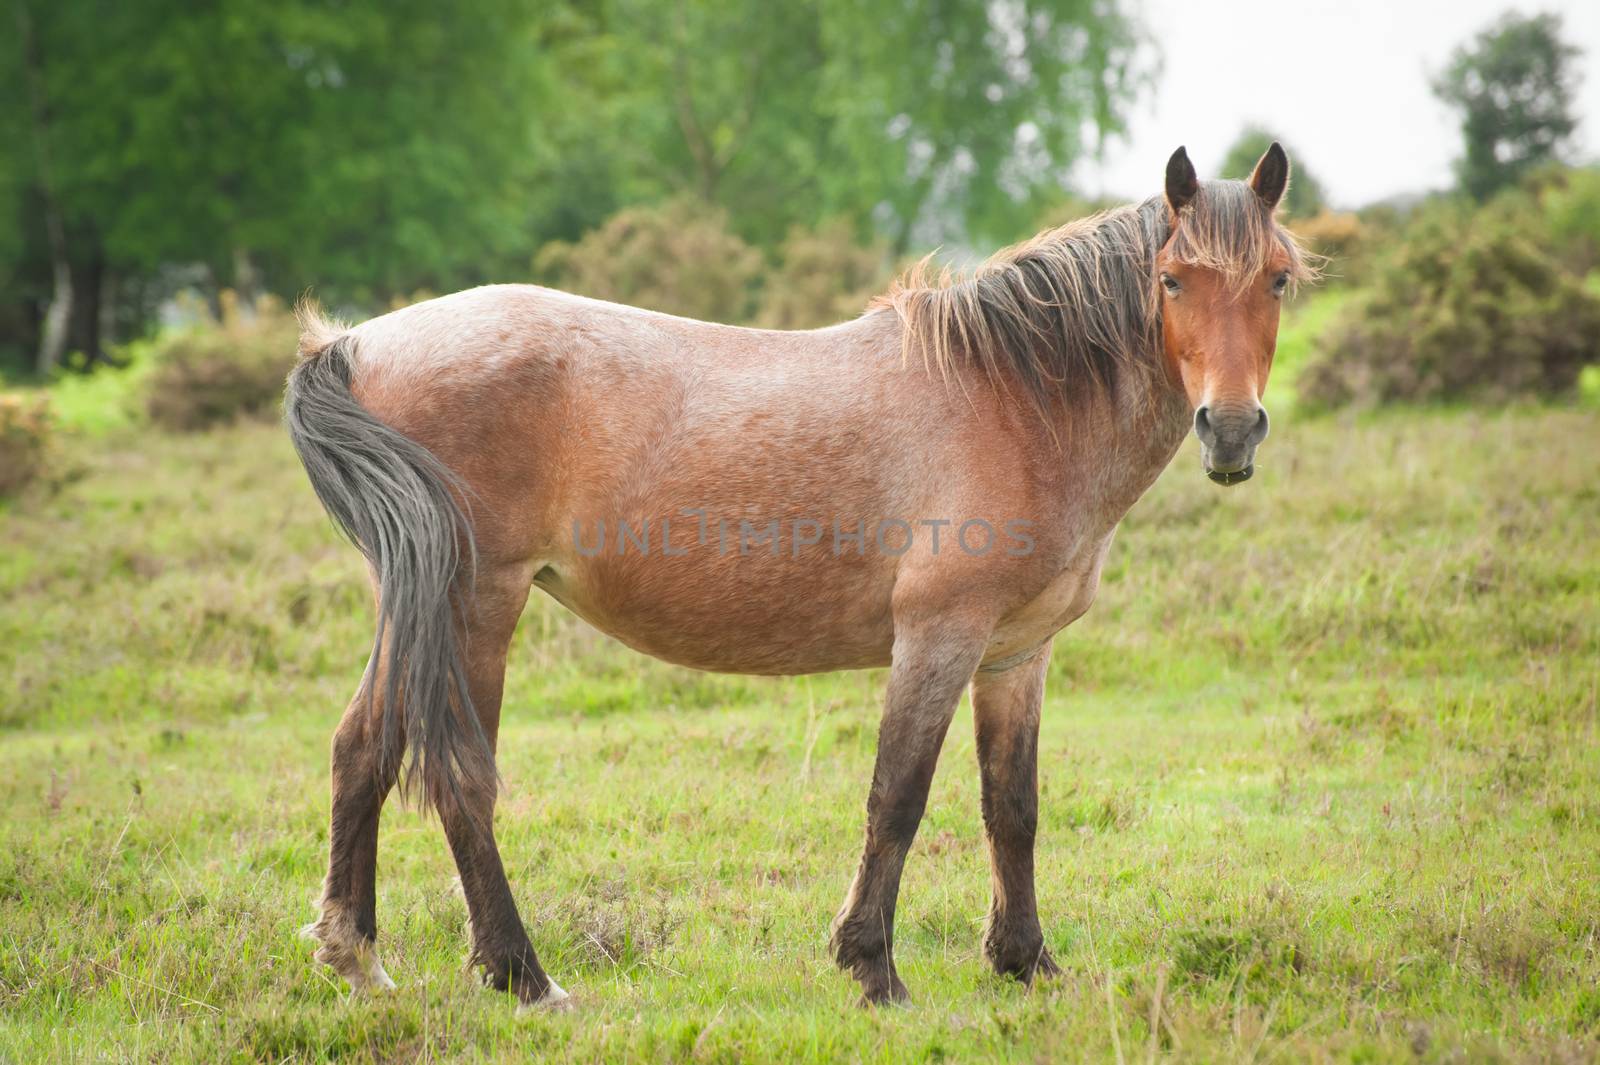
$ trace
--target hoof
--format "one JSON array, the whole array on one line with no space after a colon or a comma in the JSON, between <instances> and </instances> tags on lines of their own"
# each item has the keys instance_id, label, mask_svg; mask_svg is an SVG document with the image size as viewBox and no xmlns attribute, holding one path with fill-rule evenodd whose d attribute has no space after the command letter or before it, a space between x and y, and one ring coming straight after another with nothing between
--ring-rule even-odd
<instances>
[{"instance_id":1,"label":"hoof","mask_svg":"<svg viewBox=\"0 0 1600 1065\"><path fill-rule=\"evenodd\" d=\"M1031 949L1017 950L991 949L986 951L996 975L1015 979L1026 985L1032 985L1036 979L1047 980L1060 976L1062 971L1042 944Z\"/></svg>"},{"instance_id":2,"label":"hoof","mask_svg":"<svg viewBox=\"0 0 1600 1065\"><path fill-rule=\"evenodd\" d=\"M908 1007L911 1003L911 998L907 989L897 975L891 975L888 981L869 985L864 984L862 996L858 1004L863 1008L873 1008L885 1006Z\"/></svg>"},{"instance_id":3,"label":"hoof","mask_svg":"<svg viewBox=\"0 0 1600 1065\"><path fill-rule=\"evenodd\" d=\"M531 1002L524 1002L519 1005L516 1012L518 1016L535 1013L562 1012L572 1011L575 1007L571 996L552 979L541 997Z\"/></svg>"},{"instance_id":4,"label":"hoof","mask_svg":"<svg viewBox=\"0 0 1600 1065\"><path fill-rule=\"evenodd\" d=\"M396 985L384 968L374 951L360 983L351 982L352 996L385 994L396 990Z\"/></svg>"},{"instance_id":5,"label":"hoof","mask_svg":"<svg viewBox=\"0 0 1600 1065\"><path fill-rule=\"evenodd\" d=\"M339 937L334 930L314 923L301 930L301 937L318 944L314 957L316 961L329 965L347 982L352 999L394 991L397 986L381 964L374 942L360 937Z\"/></svg>"}]
</instances>

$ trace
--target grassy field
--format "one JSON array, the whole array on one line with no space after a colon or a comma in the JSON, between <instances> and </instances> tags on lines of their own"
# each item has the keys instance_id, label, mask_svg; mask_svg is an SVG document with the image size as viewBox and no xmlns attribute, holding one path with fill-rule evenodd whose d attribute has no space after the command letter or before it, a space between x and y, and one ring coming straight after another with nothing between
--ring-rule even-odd
<instances>
[{"instance_id":1,"label":"grassy field","mask_svg":"<svg viewBox=\"0 0 1600 1065\"><path fill-rule=\"evenodd\" d=\"M916 1005L868 1013L826 955L827 926L855 864L883 675L857 674L780 681L702 676L638 658L537 599L517 637L502 734L500 837L520 903L547 967L578 999L575 1013L521 1017L463 970L465 910L437 824L391 805L380 844L379 941L400 991L377 1001L348 1002L296 933L310 918L326 855L326 740L364 662L370 621L358 556L335 540L277 427L252 426L178 439L110 421L66 444L57 477L0 515L0 1060L265 1061L465 1059L804 1060L1595 1060L1600 1030L1600 412L1574 408L1278 420L1253 483L1225 492L1205 481L1189 448L1125 524L1092 614L1058 639L1041 747L1040 913L1064 978L1030 991L988 975L977 949L988 889L969 711L957 716L903 887L898 956Z\"/></svg>"}]
</instances>

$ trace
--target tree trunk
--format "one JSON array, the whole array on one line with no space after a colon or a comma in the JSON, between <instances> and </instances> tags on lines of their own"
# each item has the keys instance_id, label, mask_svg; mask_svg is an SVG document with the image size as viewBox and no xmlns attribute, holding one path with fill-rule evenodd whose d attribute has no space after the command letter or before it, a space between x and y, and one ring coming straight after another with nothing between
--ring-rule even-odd
<instances>
[{"instance_id":1,"label":"tree trunk","mask_svg":"<svg viewBox=\"0 0 1600 1065\"><path fill-rule=\"evenodd\" d=\"M107 267L104 272L101 282L98 322L98 334L101 346L100 359L108 365L115 366L123 365L123 361L112 356L108 350L118 342L118 324L117 320L119 275Z\"/></svg>"},{"instance_id":2,"label":"tree trunk","mask_svg":"<svg viewBox=\"0 0 1600 1065\"><path fill-rule=\"evenodd\" d=\"M39 375L48 375L59 365L65 352L73 304L73 291L70 266L66 259L64 240L59 247L52 238L52 263L53 285L51 299L43 321L35 367Z\"/></svg>"},{"instance_id":3,"label":"tree trunk","mask_svg":"<svg viewBox=\"0 0 1600 1065\"><path fill-rule=\"evenodd\" d=\"M71 283L72 303L70 346L82 354L84 371L92 370L96 364L105 361L101 328L103 317L102 305L104 294L105 257L97 239L92 236L76 242L80 250L88 249L88 255L78 263Z\"/></svg>"},{"instance_id":4,"label":"tree trunk","mask_svg":"<svg viewBox=\"0 0 1600 1065\"><path fill-rule=\"evenodd\" d=\"M232 270L236 312L245 321L254 321L261 294L260 275L247 249L235 246L232 253L233 272Z\"/></svg>"},{"instance_id":5,"label":"tree trunk","mask_svg":"<svg viewBox=\"0 0 1600 1065\"><path fill-rule=\"evenodd\" d=\"M65 352L73 305L73 286L63 217L54 193L48 143L50 117L43 76L43 66L31 17L23 0L17 0L14 6L29 95L38 182L51 258L53 285L51 300L44 318L36 360L36 369L41 375L53 372Z\"/></svg>"}]
</instances>

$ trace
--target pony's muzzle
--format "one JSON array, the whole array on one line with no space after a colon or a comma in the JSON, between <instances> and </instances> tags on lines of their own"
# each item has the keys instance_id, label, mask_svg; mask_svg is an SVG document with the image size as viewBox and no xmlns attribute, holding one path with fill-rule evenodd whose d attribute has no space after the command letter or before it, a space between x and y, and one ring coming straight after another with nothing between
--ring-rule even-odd
<instances>
[{"instance_id":1,"label":"pony's muzzle","mask_svg":"<svg viewBox=\"0 0 1600 1065\"><path fill-rule=\"evenodd\" d=\"M1265 409L1257 403L1253 408L1199 406L1195 412L1194 421L1195 432L1202 445L1202 464L1209 478L1218 484L1233 485L1249 479L1253 473L1253 459L1257 446L1267 437L1270 421Z\"/></svg>"}]
</instances>

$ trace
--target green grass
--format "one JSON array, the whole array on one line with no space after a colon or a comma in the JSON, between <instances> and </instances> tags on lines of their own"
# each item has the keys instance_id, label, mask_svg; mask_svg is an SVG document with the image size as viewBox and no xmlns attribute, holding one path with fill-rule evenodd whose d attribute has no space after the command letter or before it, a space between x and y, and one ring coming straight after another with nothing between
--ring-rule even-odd
<instances>
[{"instance_id":1,"label":"green grass","mask_svg":"<svg viewBox=\"0 0 1600 1065\"><path fill-rule=\"evenodd\" d=\"M1317 353L1324 334L1331 324L1359 295L1356 290L1340 285L1335 285L1319 291L1301 293L1286 305L1283 311L1270 380L1269 404L1275 417L1288 413L1296 407L1296 382L1301 372Z\"/></svg>"},{"instance_id":2,"label":"green grass","mask_svg":"<svg viewBox=\"0 0 1600 1065\"><path fill-rule=\"evenodd\" d=\"M147 379L156 366L153 345L150 341L138 341L118 347L117 355L124 363L119 366L102 366L88 374L64 370L48 381L31 378L17 385L16 391L48 391L53 424L68 433L95 434L129 430L144 421L144 391ZM0 377L0 390L8 386Z\"/></svg>"},{"instance_id":3,"label":"green grass","mask_svg":"<svg viewBox=\"0 0 1600 1065\"><path fill-rule=\"evenodd\" d=\"M988 975L977 950L988 885L968 710L957 716L904 882L897 952L916 1005L868 1013L826 956L826 928L855 865L883 676L855 674L782 681L702 676L635 657L537 599L517 636L502 732L501 842L523 912L547 966L580 1003L571 1015L521 1017L462 970L464 907L437 824L394 806L385 818L380 854L379 942L401 990L380 1002L348 1002L296 933L310 918L325 860L327 738L365 660L369 609L358 557L333 537L277 428L254 426L183 438L124 430L68 441L60 475L0 515L0 1060L736 1060L1316 1060L1592 1060L1600 1041L1600 411L1579 408L1409 413L1347 420L1280 418L1251 484L1225 492L1205 482L1188 448L1124 526L1092 614L1058 639L1041 751L1040 903L1048 941L1067 975L1031 992Z\"/></svg>"}]
</instances>

